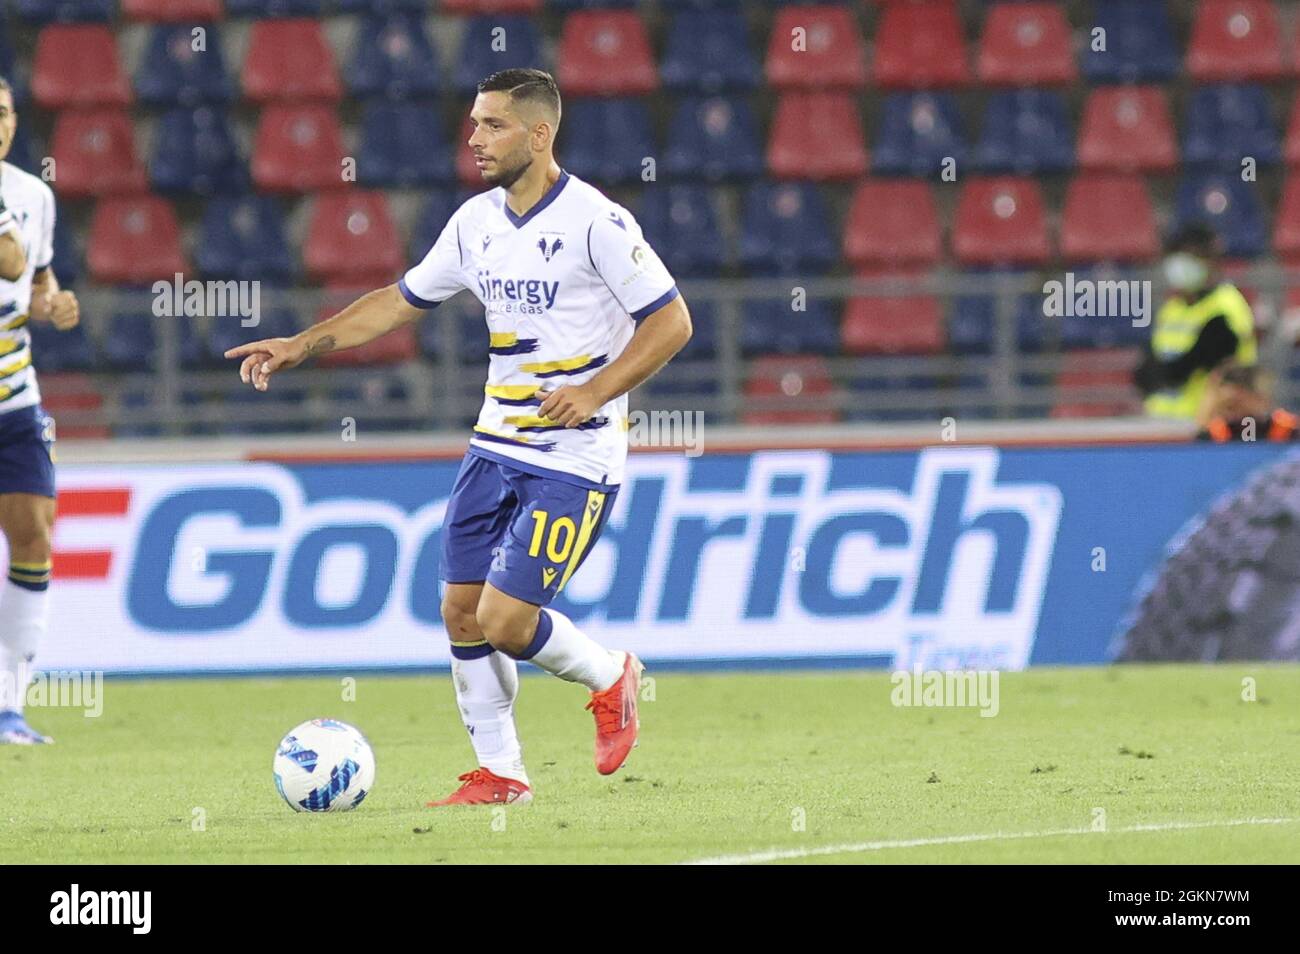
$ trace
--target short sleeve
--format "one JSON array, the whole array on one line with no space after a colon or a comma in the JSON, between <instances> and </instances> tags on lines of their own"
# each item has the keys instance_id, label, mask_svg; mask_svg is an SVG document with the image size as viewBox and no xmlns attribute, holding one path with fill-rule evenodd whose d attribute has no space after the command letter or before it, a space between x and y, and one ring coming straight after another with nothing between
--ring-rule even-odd
<instances>
[{"instance_id":1,"label":"short sleeve","mask_svg":"<svg viewBox=\"0 0 1300 954\"><path fill-rule=\"evenodd\" d=\"M53 248L56 219L56 208L53 192L48 187L42 190L42 205L43 217L40 244L35 257L35 269L40 270L50 266L53 259Z\"/></svg>"},{"instance_id":2,"label":"short sleeve","mask_svg":"<svg viewBox=\"0 0 1300 954\"><path fill-rule=\"evenodd\" d=\"M408 302L417 308L432 309L465 287L461 274L462 255L459 234L460 210L447 223L434 245L422 260L408 271L398 282L399 289Z\"/></svg>"},{"instance_id":3,"label":"short sleeve","mask_svg":"<svg viewBox=\"0 0 1300 954\"><path fill-rule=\"evenodd\" d=\"M626 210L619 207L592 222L588 232L588 252L593 267L628 314L637 321L658 310L679 295L674 280L662 261L645 239L638 224Z\"/></svg>"}]
</instances>

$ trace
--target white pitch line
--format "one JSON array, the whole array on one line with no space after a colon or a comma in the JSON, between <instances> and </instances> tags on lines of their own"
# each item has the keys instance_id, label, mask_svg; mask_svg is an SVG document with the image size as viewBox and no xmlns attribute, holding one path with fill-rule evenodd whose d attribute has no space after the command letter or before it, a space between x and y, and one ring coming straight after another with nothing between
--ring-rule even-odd
<instances>
[{"instance_id":1,"label":"white pitch line","mask_svg":"<svg viewBox=\"0 0 1300 954\"><path fill-rule=\"evenodd\" d=\"M682 862L691 865L719 865L752 864L829 855L871 852L890 849L1093 834L1115 834L1285 824L1300 821L1296 818L1253 818L1203 822L1173 822L1135 825L1103 831L1096 831L1090 827L1072 828L1027 832L999 832L840 844L814 848L775 850L736 855L717 856Z\"/></svg>"}]
</instances>

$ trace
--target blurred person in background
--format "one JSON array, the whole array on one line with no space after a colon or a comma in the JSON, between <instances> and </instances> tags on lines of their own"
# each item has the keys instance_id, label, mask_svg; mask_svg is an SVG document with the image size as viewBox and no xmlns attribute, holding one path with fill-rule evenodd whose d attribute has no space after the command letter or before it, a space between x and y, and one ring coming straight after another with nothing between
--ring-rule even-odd
<instances>
[{"instance_id":1,"label":"blurred person in background","mask_svg":"<svg viewBox=\"0 0 1300 954\"><path fill-rule=\"evenodd\" d=\"M1296 440L1300 429L1300 419L1290 412L1275 406L1270 397L1270 390L1258 366L1241 364L1230 360L1212 373L1208 381L1198 419L1201 428L1197 439L1222 443L1233 440L1287 442Z\"/></svg>"},{"instance_id":2,"label":"blurred person in background","mask_svg":"<svg viewBox=\"0 0 1300 954\"><path fill-rule=\"evenodd\" d=\"M1191 224L1176 232L1168 243L1162 269L1171 293L1157 312L1147 353L1135 371L1135 382L1144 396L1148 416L1196 421L1211 371L1230 358L1247 367L1257 361L1254 322L1251 308L1238 288L1219 274L1219 248L1216 234L1204 224Z\"/></svg>"}]
</instances>

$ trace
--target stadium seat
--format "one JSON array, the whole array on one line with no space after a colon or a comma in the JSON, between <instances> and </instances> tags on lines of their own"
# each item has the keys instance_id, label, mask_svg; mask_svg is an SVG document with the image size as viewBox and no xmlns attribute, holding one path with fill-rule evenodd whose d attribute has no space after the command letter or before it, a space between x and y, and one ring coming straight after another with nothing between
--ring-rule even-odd
<instances>
[{"instance_id":1,"label":"stadium seat","mask_svg":"<svg viewBox=\"0 0 1300 954\"><path fill-rule=\"evenodd\" d=\"M713 204L712 189L706 186L685 184L647 190L637 219L647 239L673 275L681 277L716 276L725 264L724 256L725 248Z\"/></svg>"},{"instance_id":2,"label":"stadium seat","mask_svg":"<svg viewBox=\"0 0 1300 954\"><path fill-rule=\"evenodd\" d=\"M221 19L224 11L221 0L121 0L120 8L122 15L132 20L159 23L180 23L187 24L211 21Z\"/></svg>"},{"instance_id":3,"label":"stadium seat","mask_svg":"<svg viewBox=\"0 0 1300 954\"><path fill-rule=\"evenodd\" d=\"M942 253L942 242L938 215L929 183L920 181L868 180L859 185L855 192L846 218L843 245L844 258L850 265L862 268L876 264L916 264L927 265L937 263Z\"/></svg>"},{"instance_id":4,"label":"stadium seat","mask_svg":"<svg viewBox=\"0 0 1300 954\"><path fill-rule=\"evenodd\" d=\"M1258 200L1249 185L1237 175L1203 174L1188 174L1181 181L1175 194L1173 231L1189 222L1205 222L1216 230L1223 243L1225 254L1231 258L1253 258L1264 253L1267 241L1267 226Z\"/></svg>"},{"instance_id":5,"label":"stadium seat","mask_svg":"<svg viewBox=\"0 0 1300 954\"><path fill-rule=\"evenodd\" d=\"M440 81L440 71L434 49L419 16L411 13L397 13L384 18L372 17L363 20L359 38L355 41L350 66L347 72L347 87L354 97L383 97L390 100L440 96L443 86Z\"/></svg>"},{"instance_id":6,"label":"stadium seat","mask_svg":"<svg viewBox=\"0 0 1300 954\"><path fill-rule=\"evenodd\" d=\"M245 97L254 102L319 100L333 102L341 98L342 90L333 55L320 23L308 18L256 21L250 29L247 52L241 73L241 82Z\"/></svg>"},{"instance_id":7,"label":"stadium seat","mask_svg":"<svg viewBox=\"0 0 1300 954\"><path fill-rule=\"evenodd\" d=\"M1140 177L1109 174L1085 174L1072 179L1066 192L1060 238L1062 258L1070 262L1091 261L1121 261L1144 262L1156 257L1160 248L1154 213L1145 184Z\"/></svg>"},{"instance_id":8,"label":"stadium seat","mask_svg":"<svg viewBox=\"0 0 1300 954\"><path fill-rule=\"evenodd\" d=\"M558 69L556 79L566 96L634 96L650 93L658 87L658 75L644 20L633 10L576 11L565 18L559 40L557 58Z\"/></svg>"},{"instance_id":9,"label":"stadium seat","mask_svg":"<svg viewBox=\"0 0 1300 954\"><path fill-rule=\"evenodd\" d=\"M11 85L12 95L15 103L21 105L27 101L29 95L28 70L18 68L18 63L8 31L0 23L0 74L6 77Z\"/></svg>"},{"instance_id":10,"label":"stadium seat","mask_svg":"<svg viewBox=\"0 0 1300 954\"><path fill-rule=\"evenodd\" d=\"M112 19L114 14L114 0L15 0L12 6L17 17L30 23L41 24L55 22L65 23L86 22L106 23Z\"/></svg>"},{"instance_id":11,"label":"stadium seat","mask_svg":"<svg viewBox=\"0 0 1300 954\"><path fill-rule=\"evenodd\" d=\"M930 176L941 172L946 160L951 159L959 170L965 165L967 150L963 120L955 97L946 93L888 93L883 104L883 115L871 155L873 169L877 174Z\"/></svg>"},{"instance_id":12,"label":"stadium seat","mask_svg":"<svg viewBox=\"0 0 1300 954\"><path fill-rule=\"evenodd\" d=\"M1300 178L1293 173L1287 178L1283 187L1273 232L1273 248L1277 255L1291 266L1300 263Z\"/></svg>"},{"instance_id":13,"label":"stadium seat","mask_svg":"<svg viewBox=\"0 0 1300 954\"><path fill-rule=\"evenodd\" d=\"M731 10L682 11L673 17L660 67L661 80L665 89L678 92L712 94L754 88L762 82L762 72L751 48L746 21L741 13Z\"/></svg>"},{"instance_id":14,"label":"stadium seat","mask_svg":"<svg viewBox=\"0 0 1300 954\"><path fill-rule=\"evenodd\" d=\"M959 295L954 298L948 322L948 346L957 354L988 354L994 351L997 321L1003 297L997 294L984 295ZM1043 294L1020 294L1008 293L1014 347L1027 353L1037 353L1043 349L1044 336ZM998 270L981 272L986 275L996 274ZM1008 278L1016 277L1015 273L1007 273Z\"/></svg>"},{"instance_id":15,"label":"stadium seat","mask_svg":"<svg viewBox=\"0 0 1300 954\"><path fill-rule=\"evenodd\" d=\"M56 184L60 197L70 198L142 192L147 188L145 170L137 159L134 144L134 126L126 111L118 108L88 110L65 110L57 115L51 140L51 153L57 173Z\"/></svg>"},{"instance_id":16,"label":"stadium seat","mask_svg":"<svg viewBox=\"0 0 1300 954\"><path fill-rule=\"evenodd\" d=\"M850 298L846 307L842 328L842 349L850 355L938 354L944 350L945 340L942 315L938 299L931 295L910 293L884 295L860 295ZM858 272L858 277L864 279L918 279L926 273L922 267L902 268L866 268Z\"/></svg>"},{"instance_id":17,"label":"stadium seat","mask_svg":"<svg viewBox=\"0 0 1300 954\"><path fill-rule=\"evenodd\" d=\"M1032 86L1071 83L1077 80L1077 70L1073 56L1069 27L1063 6L1054 2L996 3L986 7L987 13L977 58L977 75L982 82L995 85Z\"/></svg>"},{"instance_id":18,"label":"stadium seat","mask_svg":"<svg viewBox=\"0 0 1300 954\"><path fill-rule=\"evenodd\" d=\"M1069 125L1066 104L1062 96L1052 91L1025 89L995 94L988 100L981 137L973 153L973 164L981 172L1025 174L1060 172L1072 167L1074 160L1073 138Z\"/></svg>"},{"instance_id":19,"label":"stadium seat","mask_svg":"<svg viewBox=\"0 0 1300 954\"><path fill-rule=\"evenodd\" d=\"M578 99L564 104L566 127L563 166L583 179L606 184L640 180L644 158L657 154L652 139L652 123L646 100L641 99ZM482 180L471 161L469 165L471 178L465 184L480 185ZM664 158L665 166L671 170L671 148Z\"/></svg>"},{"instance_id":20,"label":"stadium seat","mask_svg":"<svg viewBox=\"0 0 1300 954\"><path fill-rule=\"evenodd\" d=\"M378 275L387 275L386 285L394 281L402 269L404 258L397 232L384 193L376 190L346 189L323 193L316 196L303 247L303 259L306 270L314 278L338 283Z\"/></svg>"},{"instance_id":21,"label":"stadium seat","mask_svg":"<svg viewBox=\"0 0 1300 954\"><path fill-rule=\"evenodd\" d=\"M773 19L766 62L767 83L776 90L861 89L866 85L867 76L865 46L851 7L835 5L784 7L777 11Z\"/></svg>"},{"instance_id":22,"label":"stadium seat","mask_svg":"<svg viewBox=\"0 0 1300 954\"><path fill-rule=\"evenodd\" d=\"M286 285L294 278L295 266L286 235L284 215L277 198L270 196L245 195L241 196L219 196L209 201L200 222L195 264L205 278L221 280L258 280Z\"/></svg>"},{"instance_id":23,"label":"stadium seat","mask_svg":"<svg viewBox=\"0 0 1300 954\"><path fill-rule=\"evenodd\" d=\"M521 14L534 15L539 14L543 6L542 0L440 0L439 9L447 14L467 16L493 16L501 14Z\"/></svg>"},{"instance_id":24,"label":"stadium seat","mask_svg":"<svg viewBox=\"0 0 1300 954\"><path fill-rule=\"evenodd\" d=\"M1125 313L1122 300L1119 311L1100 315L1066 315L1060 318L1060 344L1064 350L1101 349L1121 347L1144 347L1151 339L1151 327L1134 324L1135 314L1131 309ZM1142 280L1139 273L1119 271L1109 267L1087 267L1075 270L1075 279L1086 279L1097 282ZM1159 300L1149 302L1153 310L1159 306ZM1130 302L1128 308L1132 309L1134 303Z\"/></svg>"},{"instance_id":25,"label":"stadium seat","mask_svg":"<svg viewBox=\"0 0 1300 954\"><path fill-rule=\"evenodd\" d=\"M266 106L260 113L252 160L253 178L258 190L278 192L307 192L341 185L345 150L340 127L333 108L323 104L277 104Z\"/></svg>"},{"instance_id":26,"label":"stadium seat","mask_svg":"<svg viewBox=\"0 0 1300 954\"><path fill-rule=\"evenodd\" d=\"M740 347L745 356L780 354L812 354L832 356L840 349L840 331L837 313L839 304L809 297L804 302L804 310L794 311L791 298L763 299L741 302Z\"/></svg>"},{"instance_id":27,"label":"stadium seat","mask_svg":"<svg viewBox=\"0 0 1300 954\"><path fill-rule=\"evenodd\" d=\"M176 108L164 115L157 128L149 172L155 189L162 192L185 192L204 195L242 191L247 187L248 176L223 109L204 106L196 109Z\"/></svg>"},{"instance_id":28,"label":"stadium seat","mask_svg":"<svg viewBox=\"0 0 1300 954\"><path fill-rule=\"evenodd\" d=\"M953 223L953 250L958 261L964 265L983 266L1012 265L1042 265L1051 257L1051 247L1046 224L1043 198L1039 184L1033 179L999 177L967 179L961 190Z\"/></svg>"},{"instance_id":29,"label":"stadium seat","mask_svg":"<svg viewBox=\"0 0 1300 954\"><path fill-rule=\"evenodd\" d=\"M759 143L757 120L748 102L742 97L684 97L679 100L669 126L667 147L664 152L664 169L670 175L685 179L699 179L716 182L731 178L755 178L763 173L763 159Z\"/></svg>"},{"instance_id":30,"label":"stadium seat","mask_svg":"<svg viewBox=\"0 0 1300 954\"><path fill-rule=\"evenodd\" d=\"M1196 8L1186 59L1186 69L1194 80L1201 82L1226 82L1244 80L1268 81L1280 78L1284 71L1281 34L1272 0L1200 0Z\"/></svg>"},{"instance_id":31,"label":"stadium seat","mask_svg":"<svg viewBox=\"0 0 1300 954\"><path fill-rule=\"evenodd\" d=\"M418 350L414 323L408 323L359 347L329 353L318 359L321 367L357 367L401 364L417 358ZM393 275L376 275L343 282L331 283L327 288L326 299L317 314L315 324L329 318L364 294L393 281ZM480 327L482 322L480 310Z\"/></svg>"},{"instance_id":32,"label":"stadium seat","mask_svg":"<svg viewBox=\"0 0 1300 954\"><path fill-rule=\"evenodd\" d=\"M1175 78L1181 63L1165 5L1144 0L1101 0L1093 3L1089 40L1083 47L1082 69L1084 77L1091 83L1132 83L1166 81ZM1093 49L1091 30L1104 30L1105 49Z\"/></svg>"},{"instance_id":33,"label":"stadium seat","mask_svg":"<svg viewBox=\"0 0 1300 954\"><path fill-rule=\"evenodd\" d=\"M288 308L271 308L261 314L257 326L245 326L240 319L231 317L211 321L205 345L209 363L229 367L228 359L223 358L225 351L249 342L273 337L289 337L301 330L297 315Z\"/></svg>"},{"instance_id":34,"label":"stadium seat","mask_svg":"<svg viewBox=\"0 0 1300 954\"><path fill-rule=\"evenodd\" d=\"M1292 107L1289 116L1283 150L1285 160L1288 166L1294 167L1300 165L1300 95L1293 100Z\"/></svg>"},{"instance_id":35,"label":"stadium seat","mask_svg":"<svg viewBox=\"0 0 1300 954\"><path fill-rule=\"evenodd\" d=\"M523 67L540 67L543 63L541 38L536 23L528 17L499 16L469 18L465 24L465 29L454 73L453 86L458 93L472 95L483 78L500 69Z\"/></svg>"},{"instance_id":36,"label":"stadium seat","mask_svg":"<svg viewBox=\"0 0 1300 954\"><path fill-rule=\"evenodd\" d=\"M820 356L805 355L801 356L767 356L758 358L750 364L745 386L746 408L742 414L742 423L749 425L834 423L838 416L828 400L834 394L834 386L824 360ZM761 401L765 406L755 407Z\"/></svg>"},{"instance_id":37,"label":"stadium seat","mask_svg":"<svg viewBox=\"0 0 1300 954\"><path fill-rule=\"evenodd\" d=\"M674 360L681 359L687 360L716 358L718 354L719 321L715 302L706 298L690 302L690 313L692 325L692 336Z\"/></svg>"},{"instance_id":38,"label":"stadium seat","mask_svg":"<svg viewBox=\"0 0 1300 954\"><path fill-rule=\"evenodd\" d=\"M1164 93L1158 86L1100 88L1092 92L1086 102L1079 135L1077 158L1081 168L1122 172L1168 172L1173 170L1179 160L1173 125Z\"/></svg>"},{"instance_id":39,"label":"stadium seat","mask_svg":"<svg viewBox=\"0 0 1300 954\"><path fill-rule=\"evenodd\" d=\"M323 11L323 0L224 0L227 17L253 18L262 19L296 17L319 17Z\"/></svg>"},{"instance_id":40,"label":"stadium seat","mask_svg":"<svg viewBox=\"0 0 1300 954\"><path fill-rule=\"evenodd\" d=\"M421 103L368 102L363 109L357 170L359 181L368 186L410 187L451 181L455 174L452 155L437 121L437 114Z\"/></svg>"},{"instance_id":41,"label":"stadium seat","mask_svg":"<svg viewBox=\"0 0 1300 954\"><path fill-rule=\"evenodd\" d=\"M75 286L82 270L82 259L79 247L80 234L77 230L56 227L54 236L52 268L61 286L67 289Z\"/></svg>"},{"instance_id":42,"label":"stadium seat","mask_svg":"<svg viewBox=\"0 0 1300 954\"><path fill-rule=\"evenodd\" d=\"M923 89L959 87L966 84L970 78L964 35L956 6L946 0L928 0L914 3L891 3L884 5L876 34L873 69L874 84L882 88Z\"/></svg>"},{"instance_id":43,"label":"stadium seat","mask_svg":"<svg viewBox=\"0 0 1300 954\"><path fill-rule=\"evenodd\" d=\"M156 365L158 354L158 335L157 322L164 320L176 320L156 318L146 311L114 314L110 316L101 340L100 353L103 363L112 370L127 372L153 370Z\"/></svg>"},{"instance_id":44,"label":"stadium seat","mask_svg":"<svg viewBox=\"0 0 1300 954\"><path fill-rule=\"evenodd\" d=\"M359 430L400 430L414 427L417 423L400 408L410 400L409 389L400 372L365 371L349 375L329 391L330 399L346 404L349 417L353 418Z\"/></svg>"},{"instance_id":45,"label":"stadium seat","mask_svg":"<svg viewBox=\"0 0 1300 954\"><path fill-rule=\"evenodd\" d=\"M431 189L426 192L426 198L413 227L408 245L408 262L412 265L422 260L432 247L459 205L449 189Z\"/></svg>"},{"instance_id":46,"label":"stadium seat","mask_svg":"<svg viewBox=\"0 0 1300 954\"><path fill-rule=\"evenodd\" d=\"M154 27L135 77L135 93L139 102L153 106L194 106L204 103L225 103L233 97L233 82L226 68L219 29L206 31L204 50L195 50L189 26L164 26Z\"/></svg>"},{"instance_id":47,"label":"stadium seat","mask_svg":"<svg viewBox=\"0 0 1300 954\"><path fill-rule=\"evenodd\" d=\"M131 90L120 65L114 35L107 26L84 24L57 24L42 29L37 39L32 76L32 92L38 106L48 110L106 105L125 106L130 102Z\"/></svg>"},{"instance_id":48,"label":"stadium seat","mask_svg":"<svg viewBox=\"0 0 1300 954\"><path fill-rule=\"evenodd\" d=\"M749 273L760 275L825 274L836 264L839 250L833 236L830 215L818 187L810 183L779 183L759 182L749 186L744 194L739 252L741 266Z\"/></svg>"},{"instance_id":49,"label":"stadium seat","mask_svg":"<svg viewBox=\"0 0 1300 954\"><path fill-rule=\"evenodd\" d=\"M1116 417L1140 413L1141 407L1137 392L1133 386L1131 367L1114 370L1093 370L1088 365L1095 361L1095 355L1106 353L1099 351L1085 354L1067 354L1056 382L1058 393L1057 401L1051 412L1052 418ZM1136 365L1137 353L1132 349L1115 349L1113 353L1129 358L1130 365ZM1086 389L1100 390L1106 396L1100 398L1093 393L1083 398L1077 393Z\"/></svg>"},{"instance_id":50,"label":"stadium seat","mask_svg":"<svg viewBox=\"0 0 1300 954\"><path fill-rule=\"evenodd\" d=\"M141 196L104 198L97 203L92 217L87 245L87 268L96 281L110 284L144 285L159 279L169 280L189 270L182 250L179 224L170 204L157 196Z\"/></svg>"},{"instance_id":51,"label":"stadium seat","mask_svg":"<svg viewBox=\"0 0 1300 954\"><path fill-rule=\"evenodd\" d=\"M858 108L859 97L851 93L833 92L788 92L780 95L773 118L767 156L767 166L773 177L822 181L853 179L865 175L868 167L868 154Z\"/></svg>"},{"instance_id":52,"label":"stadium seat","mask_svg":"<svg viewBox=\"0 0 1300 954\"><path fill-rule=\"evenodd\" d=\"M1281 160L1281 149L1267 94L1263 87L1252 85L1223 85L1197 89L1189 100L1184 119L1183 165L1241 172L1243 157L1253 158L1258 166L1274 165Z\"/></svg>"},{"instance_id":53,"label":"stadium seat","mask_svg":"<svg viewBox=\"0 0 1300 954\"><path fill-rule=\"evenodd\" d=\"M29 322L33 362L39 373L91 370L95 362L94 348L84 323L66 331L59 331L50 322Z\"/></svg>"}]
</instances>

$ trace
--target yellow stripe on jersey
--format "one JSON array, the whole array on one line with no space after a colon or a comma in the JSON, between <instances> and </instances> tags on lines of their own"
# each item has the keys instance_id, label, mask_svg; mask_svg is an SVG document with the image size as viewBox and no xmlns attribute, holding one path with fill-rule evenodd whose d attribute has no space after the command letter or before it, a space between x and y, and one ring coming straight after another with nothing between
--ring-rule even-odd
<instances>
[{"instance_id":1,"label":"yellow stripe on jersey","mask_svg":"<svg viewBox=\"0 0 1300 954\"><path fill-rule=\"evenodd\" d=\"M490 332L490 341L489 343L491 348L501 348L510 347L518 343L518 337L517 332Z\"/></svg>"},{"instance_id":2,"label":"yellow stripe on jersey","mask_svg":"<svg viewBox=\"0 0 1300 954\"><path fill-rule=\"evenodd\" d=\"M569 578L574 572L590 544L608 495L594 490L588 492L587 502L573 552L567 564L559 585L557 592L562 591Z\"/></svg>"},{"instance_id":3,"label":"yellow stripe on jersey","mask_svg":"<svg viewBox=\"0 0 1300 954\"><path fill-rule=\"evenodd\" d=\"M517 428L530 427L561 428L566 426L547 417L536 415L513 415L504 417L504 422Z\"/></svg>"},{"instance_id":4,"label":"yellow stripe on jersey","mask_svg":"<svg viewBox=\"0 0 1300 954\"><path fill-rule=\"evenodd\" d=\"M30 352L8 365L0 366L0 378L4 378L23 370L31 365L32 360Z\"/></svg>"},{"instance_id":5,"label":"yellow stripe on jersey","mask_svg":"<svg viewBox=\"0 0 1300 954\"><path fill-rule=\"evenodd\" d=\"M538 389L538 385L495 385L489 384L485 386L485 395L495 398L503 398L509 400L522 400L536 396Z\"/></svg>"},{"instance_id":6,"label":"yellow stripe on jersey","mask_svg":"<svg viewBox=\"0 0 1300 954\"><path fill-rule=\"evenodd\" d=\"M585 354L570 358L552 361L521 364L518 368L519 372L540 374L557 371L570 371L581 367L593 361L591 355Z\"/></svg>"},{"instance_id":7,"label":"yellow stripe on jersey","mask_svg":"<svg viewBox=\"0 0 1300 954\"><path fill-rule=\"evenodd\" d=\"M8 340L0 340L0 356L8 354L27 346L27 341L20 339L10 339Z\"/></svg>"},{"instance_id":8,"label":"yellow stripe on jersey","mask_svg":"<svg viewBox=\"0 0 1300 954\"><path fill-rule=\"evenodd\" d=\"M534 443L524 436L508 434L484 427L480 425L475 425L474 431L515 442L527 444Z\"/></svg>"},{"instance_id":9,"label":"yellow stripe on jersey","mask_svg":"<svg viewBox=\"0 0 1300 954\"><path fill-rule=\"evenodd\" d=\"M28 321L29 315L25 313L12 318L3 323L0 323L0 331L15 330L25 325Z\"/></svg>"}]
</instances>

